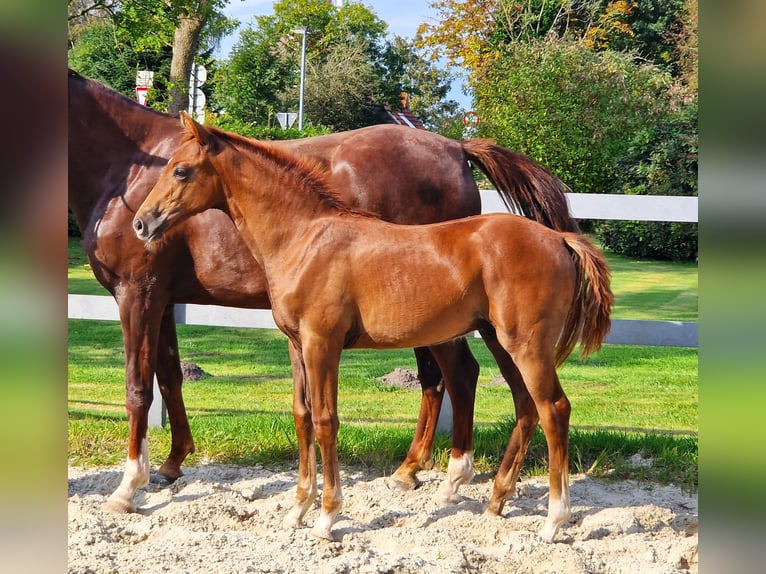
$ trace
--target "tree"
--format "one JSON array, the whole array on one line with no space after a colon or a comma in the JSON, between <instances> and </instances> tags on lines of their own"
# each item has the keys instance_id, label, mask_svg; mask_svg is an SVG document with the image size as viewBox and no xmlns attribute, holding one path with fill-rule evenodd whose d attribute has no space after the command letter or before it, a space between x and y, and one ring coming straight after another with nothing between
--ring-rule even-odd
<instances>
[{"instance_id":1,"label":"tree","mask_svg":"<svg viewBox=\"0 0 766 574\"><path fill-rule=\"evenodd\" d=\"M601 193L614 191L618 160L624 155L631 141L632 134L663 114L667 108L665 92L670 84L669 76L658 68L648 64L636 67L631 56L611 51L596 53L576 41L537 40L515 46L485 70L483 83L476 88L477 110L482 118L482 134L495 138L502 145L525 153L545 165L577 192Z\"/></svg>"},{"instance_id":2,"label":"tree","mask_svg":"<svg viewBox=\"0 0 766 574\"><path fill-rule=\"evenodd\" d=\"M409 96L409 110L430 128L440 130L458 113L458 103L447 98L453 76L449 71L438 67L421 49L417 48L418 39L410 40L396 36L387 43L382 55L380 71L383 94L381 99L388 102L395 101L401 97L401 92L406 92Z\"/></svg>"},{"instance_id":3,"label":"tree","mask_svg":"<svg viewBox=\"0 0 766 574\"><path fill-rule=\"evenodd\" d=\"M413 44L399 38L389 41L385 40L386 24L360 2L345 3L341 8L320 0L283 0L274 4L274 14L258 17L253 28L243 30L228 62L222 64L213 101L235 121L271 124L274 111L298 110L301 35L294 30L305 29L307 42L307 73L305 91L305 114L308 121L338 130L359 127L380 121L370 110L373 104L387 104L397 108L401 106L401 92L411 92L412 108L434 122L457 104L442 101L448 90L449 76L415 51Z\"/></svg>"},{"instance_id":4,"label":"tree","mask_svg":"<svg viewBox=\"0 0 766 574\"><path fill-rule=\"evenodd\" d=\"M232 30L236 22L225 17L221 11L227 0L68 0L69 18L70 54L74 54L82 72L87 74L87 67L99 68L99 64L92 59L88 60L88 49L81 49L78 45L83 39L92 46L100 43L99 55L104 57L109 44L103 34L97 38L96 34L84 34L83 30L93 26L102 26L101 34L111 25L114 32L113 48L116 54L133 52L133 56L123 56L123 61L141 62L144 58L153 61L158 54L170 55L169 68L152 62L167 74L164 80L170 91L167 110L172 113L188 108L188 84L195 55L222 35ZM163 80L155 67L155 79L162 84ZM129 81L134 82L137 68L133 69ZM105 60L112 61L121 59L114 56Z\"/></svg>"}]
</instances>

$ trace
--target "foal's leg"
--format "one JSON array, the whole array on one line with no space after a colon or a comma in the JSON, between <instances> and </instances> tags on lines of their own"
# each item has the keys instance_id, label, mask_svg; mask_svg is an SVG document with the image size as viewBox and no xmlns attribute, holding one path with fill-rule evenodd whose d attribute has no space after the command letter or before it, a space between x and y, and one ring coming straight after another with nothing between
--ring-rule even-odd
<instances>
[{"instance_id":1,"label":"foal's leg","mask_svg":"<svg viewBox=\"0 0 766 574\"><path fill-rule=\"evenodd\" d=\"M187 455L193 453L195 448L182 395L183 374L181 370L174 313L174 306L171 304L166 307L162 317L157 354L157 360L156 371L159 388L166 405L171 433L171 449L167 459L158 471L171 482L182 476L181 466Z\"/></svg>"},{"instance_id":2,"label":"foal's leg","mask_svg":"<svg viewBox=\"0 0 766 574\"><path fill-rule=\"evenodd\" d=\"M551 542L562 524L568 519L571 513L568 472L568 444L570 404L560 384L556 371L552 353L528 348L513 355L531 397L535 404L540 417L540 422L546 438L549 455L549 479L550 483L548 513L545 523L539 534L544 541Z\"/></svg>"},{"instance_id":3,"label":"foal's leg","mask_svg":"<svg viewBox=\"0 0 766 574\"><path fill-rule=\"evenodd\" d=\"M536 407L524 384L521 374L510 356L499 343L494 331L489 329L482 329L481 334L483 339L488 348L492 353L502 374L511 390L515 408L516 422L502 461L495 478L493 493L486 511L489 514L500 515L506 501L515 495L517 483L526 453L536 428L539 418Z\"/></svg>"},{"instance_id":4,"label":"foal's leg","mask_svg":"<svg viewBox=\"0 0 766 574\"><path fill-rule=\"evenodd\" d=\"M337 445L339 422L337 411L338 372L342 347L342 335L334 339L330 336L304 336L302 341L304 362L306 370L307 388L311 405L311 419L322 458L323 472L322 507L320 515L311 531L318 538L334 540L331 530L337 516L342 508L342 502Z\"/></svg>"},{"instance_id":5,"label":"foal's leg","mask_svg":"<svg viewBox=\"0 0 766 574\"><path fill-rule=\"evenodd\" d=\"M311 405L308 393L305 367L301 352L290 340L289 345L289 351L292 367L294 388L293 397L293 414L299 448L299 461L298 480L295 504L282 521L285 526L296 528L303 526L303 518L318 494L316 468L316 458L314 442L314 431L311 419Z\"/></svg>"},{"instance_id":6,"label":"foal's leg","mask_svg":"<svg viewBox=\"0 0 766 574\"><path fill-rule=\"evenodd\" d=\"M148 413L153 397L153 377L155 370L156 350L163 307L158 306L154 309L145 308L147 298L132 293L124 295L118 301L126 358L126 408L128 416L129 433L128 454L123 478L119 486L109 497L104 505L107 510L114 512L136 512L133 500L136 490L149 482L150 472L147 435L148 421Z\"/></svg>"}]
</instances>

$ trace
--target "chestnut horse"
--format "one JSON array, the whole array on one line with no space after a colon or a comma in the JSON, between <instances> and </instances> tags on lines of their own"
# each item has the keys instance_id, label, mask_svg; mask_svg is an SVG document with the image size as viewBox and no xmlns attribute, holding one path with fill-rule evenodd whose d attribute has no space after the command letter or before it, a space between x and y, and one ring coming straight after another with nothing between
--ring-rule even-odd
<instances>
[{"instance_id":1,"label":"chestnut horse","mask_svg":"<svg viewBox=\"0 0 766 574\"><path fill-rule=\"evenodd\" d=\"M338 369L343 348L385 349L437 345L478 329L488 337L503 374L509 372L518 420L495 481L488 511L497 514L515 488L524 454L539 419L549 450L550 490L548 516L539 535L549 542L570 514L568 475L568 431L570 406L555 371L579 341L582 355L598 350L609 329L613 298L606 259L583 235L556 231L514 214L492 214L427 225L396 225L347 206L332 187L325 167L266 143L203 127L181 113L188 134L133 219L135 234L152 249L181 221L214 207L228 214L266 275L275 322L302 356L304 387L295 387L294 410L299 448L299 473L296 502L284 521L297 528L318 493L314 440L319 444L323 466L322 510L311 532L318 537L332 539L331 529L342 505L337 448L338 417L337 413ZM455 497L458 485L472 474L472 452L452 455L441 491Z\"/></svg>"},{"instance_id":2,"label":"chestnut horse","mask_svg":"<svg viewBox=\"0 0 766 574\"><path fill-rule=\"evenodd\" d=\"M69 204L82 232L84 248L96 278L114 296L119 308L126 359L126 405L130 430L125 477L106 505L113 511L132 511L135 490L148 479L149 467L145 454L148 410L152 400L152 383L155 373L167 408L172 438L170 453L158 471L170 481L181 475L181 463L195 449L182 397L182 384L173 303L213 304L249 308L269 308L266 279L227 216L213 209L190 219L167 236L162 248L148 251L129 229L133 215L152 187L183 134L177 117L150 110L101 84L69 71ZM272 144L316 159L323 164L349 204L376 212L384 218L401 223L428 223L480 213L480 199L468 161L481 168L498 189L506 204L556 229L576 229L567 209L564 184L528 158L482 140L456 142L432 133L396 126L375 126L349 132ZM417 471L430 466L433 437L444 391L442 377L456 381L453 446L456 453L470 449L473 391L479 369L465 342L460 340L436 347L414 350L423 392L421 409L411 449L392 478L405 489L417 486Z\"/></svg>"}]
</instances>

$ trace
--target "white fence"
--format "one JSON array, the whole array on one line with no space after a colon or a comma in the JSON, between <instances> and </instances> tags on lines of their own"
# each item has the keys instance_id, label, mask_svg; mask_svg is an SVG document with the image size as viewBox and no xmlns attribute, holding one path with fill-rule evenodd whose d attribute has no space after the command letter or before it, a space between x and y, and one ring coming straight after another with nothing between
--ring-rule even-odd
<instances>
[{"instance_id":1,"label":"white fence","mask_svg":"<svg viewBox=\"0 0 766 574\"><path fill-rule=\"evenodd\" d=\"M576 219L593 219L698 222L698 197L646 196L630 196L611 194L567 194L571 212ZM698 343L698 324L694 322L632 320L613 319L611 330L605 342L615 344L660 346L696 347ZM175 304L175 319L178 324L187 324L231 327L276 329L270 310L253 310L209 305ZM68 319L119 320L117 304L111 296L74 295L70 294L68 298ZM482 212L487 213L508 211L495 190L481 190ZM160 401L154 401L153 409L150 413L150 426L164 425L164 411ZM155 380L155 397L159 395Z\"/></svg>"}]
</instances>

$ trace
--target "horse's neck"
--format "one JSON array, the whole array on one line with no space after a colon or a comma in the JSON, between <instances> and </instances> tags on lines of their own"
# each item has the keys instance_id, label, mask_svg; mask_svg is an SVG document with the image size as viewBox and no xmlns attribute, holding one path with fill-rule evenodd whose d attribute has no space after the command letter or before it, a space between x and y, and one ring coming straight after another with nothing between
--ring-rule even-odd
<instances>
[{"instance_id":1,"label":"horse's neck","mask_svg":"<svg viewBox=\"0 0 766 574\"><path fill-rule=\"evenodd\" d=\"M282 261L284 253L308 233L321 221L338 216L338 210L331 206L312 190L302 188L305 184L300 173L283 169L278 165L251 151L245 151L247 164L233 164L226 167L219 167L219 173L231 174L224 186L230 216L258 261L265 267L274 262ZM240 177L246 170L246 177Z\"/></svg>"},{"instance_id":2,"label":"horse's neck","mask_svg":"<svg viewBox=\"0 0 766 574\"><path fill-rule=\"evenodd\" d=\"M157 151L171 132L180 133L180 126L175 118L154 113L116 94L87 82L70 85L69 104L69 205L74 213L83 232L95 210L101 208L106 199L126 193L131 172L137 164L145 168L160 168L167 159L171 150Z\"/></svg>"}]
</instances>

